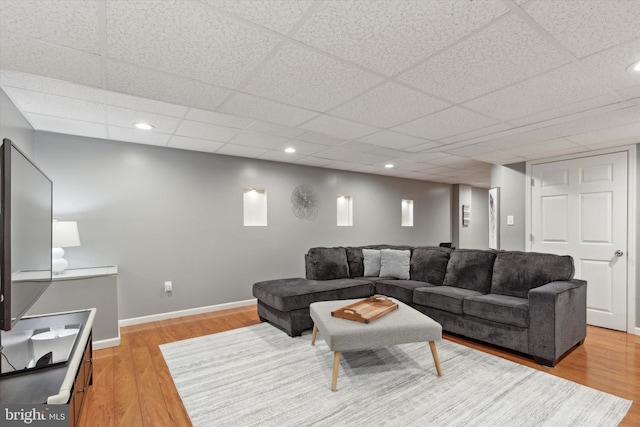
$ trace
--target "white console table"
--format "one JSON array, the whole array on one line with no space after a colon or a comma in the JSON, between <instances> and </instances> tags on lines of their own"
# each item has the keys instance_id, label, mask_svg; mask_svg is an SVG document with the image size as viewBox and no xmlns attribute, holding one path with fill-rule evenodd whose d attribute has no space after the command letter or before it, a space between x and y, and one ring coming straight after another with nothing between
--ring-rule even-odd
<instances>
[{"instance_id":1,"label":"white console table","mask_svg":"<svg viewBox=\"0 0 640 427\"><path fill-rule=\"evenodd\" d=\"M31 308L27 315L37 315L91 308L96 308L97 312L93 326L93 350L120 345L120 336L118 320L118 295L117 266L89 268L67 269L61 274L53 275L53 282Z\"/></svg>"}]
</instances>

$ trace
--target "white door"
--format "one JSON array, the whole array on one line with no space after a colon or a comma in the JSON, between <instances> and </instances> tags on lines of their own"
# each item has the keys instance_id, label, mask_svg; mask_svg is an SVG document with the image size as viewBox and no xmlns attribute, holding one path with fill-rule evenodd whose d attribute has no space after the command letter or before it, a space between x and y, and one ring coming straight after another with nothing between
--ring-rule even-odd
<instances>
[{"instance_id":1,"label":"white door","mask_svg":"<svg viewBox=\"0 0 640 427\"><path fill-rule=\"evenodd\" d=\"M616 153L534 165L531 169L532 176L531 227L532 251L571 255L575 259L576 277L587 281L587 320L588 324L626 331L627 283L627 177L628 169L626 152Z\"/></svg>"}]
</instances>

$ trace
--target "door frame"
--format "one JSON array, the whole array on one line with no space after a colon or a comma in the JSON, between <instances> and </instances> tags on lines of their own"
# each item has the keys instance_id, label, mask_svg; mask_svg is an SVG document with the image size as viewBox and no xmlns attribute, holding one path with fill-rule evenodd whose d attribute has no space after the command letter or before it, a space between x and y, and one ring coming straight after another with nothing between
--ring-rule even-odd
<instances>
[{"instance_id":1,"label":"door frame","mask_svg":"<svg viewBox=\"0 0 640 427\"><path fill-rule=\"evenodd\" d=\"M525 197L525 247L527 251L531 251L532 245L531 241L532 227L532 191L531 184L532 176L531 172L534 165L560 161L577 159L626 151L628 160L628 169L627 198L628 202L627 223L628 238L626 251L627 255L627 311L626 332L636 335L640 335L640 313L635 312L639 307L635 300L639 294L636 289L637 281L637 240L638 224L633 220L637 218L637 167L639 160L636 145L631 145L607 149L590 151L591 152L535 160L526 162Z\"/></svg>"}]
</instances>

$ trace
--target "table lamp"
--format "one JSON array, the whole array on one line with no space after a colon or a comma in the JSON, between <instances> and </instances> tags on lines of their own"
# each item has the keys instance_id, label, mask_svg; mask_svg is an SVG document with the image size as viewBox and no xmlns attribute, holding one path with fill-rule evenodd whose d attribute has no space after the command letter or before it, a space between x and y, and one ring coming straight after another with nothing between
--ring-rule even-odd
<instances>
[{"instance_id":1,"label":"table lamp","mask_svg":"<svg viewBox=\"0 0 640 427\"><path fill-rule=\"evenodd\" d=\"M52 265L52 274L62 274L68 265L68 261L64 259L64 247L75 247L80 246L80 240L76 221L61 221L53 220Z\"/></svg>"}]
</instances>

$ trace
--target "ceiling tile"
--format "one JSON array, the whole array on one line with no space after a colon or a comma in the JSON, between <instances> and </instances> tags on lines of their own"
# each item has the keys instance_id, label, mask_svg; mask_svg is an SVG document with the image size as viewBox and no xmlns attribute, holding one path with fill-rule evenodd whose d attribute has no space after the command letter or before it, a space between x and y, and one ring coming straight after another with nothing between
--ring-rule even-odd
<instances>
[{"instance_id":1,"label":"ceiling tile","mask_svg":"<svg viewBox=\"0 0 640 427\"><path fill-rule=\"evenodd\" d=\"M566 48L579 58L581 58L638 37L640 33L640 2L633 0L603 0L573 1L539 0L527 4L524 8L525 12L534 19Z\"/></svg>"},{"instance_id":2,"label":"ceiling tile","mask_svg":"<svg viewBox=\"0 0 640 427\"><path fill-rule=\"evenodd\" d=\"M168 143L168 147L174 148L194 151L214 153L220 148L224 145L224 143L207 140L177 136L172 136Z\"/></svg>"},{"instance_id":3,"label":"ceiling tile","mask_svg":"<svg viewBox=\"0 0 640 427\"><path fill-rule=\"evenodd\" d=\"M453 47L438 54L416 67L397 77L401 81L453 102L460 103L509 85L567 63L568 59L516 15L510 15L505 19L501 19L482 31L466 39Z\"/></svg>"},{"instance_id":4,"label":"ceiling tile","mask_svg":"<svg viewBox=\"0 0 640 427\"><path fill-rule=\"evenodd\" d=\"M627 70L630 65L640 60L640 38L632 41L589 56L581 60L581 61L597 79L606 83L607 86L615 90L619 90L634 86L640 87L640 73L633 73Z\"/></svg>"},{"instance_id":5,"label":"ceiling tile","mask_svg":"<svg viewBox=\"0 0 640 427\"><path fill-rule=\"evenodd\" d=\"M364 153L337 147L332 147L315 154L314 157L330 159L341 161L349 160L350 162L362 164L373 164L383 162L387 159L385 157L376 155L371 153Z\"/></svg>"},{"instance_id":6,"label":"ceiling tile","mask_svg":"<svg viewBox=\"0 0 640 427\"><path fill-rule=\"evenodd\" d=\"M107 47L109 58L154 69L233 89L244 80L280 41L279 37L227 17L198 2L185 2L113 1L107 3Z\"/></svg>"},{"instance_id":7,"label":"ceiling tile","mask_svg":"<svg viewBox=\"0 0 640 427\"><path fill-rule=\"evenodd\" d=\"M258 158L265 160L276 161L278 162L291 163L304 158L304 156L296 153L286 153L282 151L276 151L272 150L260 155Z\"/></svg>"},{"instance_id":8,"label":"ceiling tile","mask_svg":"<svg viewBox=\"0 0 640 427\"><path fill-rule=\"evenodd\" d=\"M114 126L108 126L109 139L128 142L150 145L162 146L166 146L170 139L171 135L162 133L141 130Z\"/></svg>"},{"instance_id":9,"label":"ceiling tile","mask_svg":"<svg viewBox=\"0 0 640 427\"><path fill-rule=\"evenodd\" d=\"M182 119L175 117L167 116L141 111L112 106L107 106L107 121L109 125L117 126L137 131L139 130L133 127L137 123L146 123L154 126L153 132L170 134L174 132Z\"/></svg>"},{"instance_id":10,"label":"ceiling tile","mask_svg":"<svg viewBox=\"0 0 640 427\"><path fill-rule=\"evenodd\" d=\"M323 114L313 119L301 126L301 128L313 131L325 133L343 139L358 139L377 131L380 129L363 124Z\"/></svg>"},{"instance_id":11,"label":"ceiling tile","mask_svg":"<svg viewBox=\"0 0 640 427\"><path fill-rule=\"evenodd\" d=\"M255 74L244 87L244 91L289 104L317 111L325 111L342 103L381 82L380 78L336 60L297 45L290 43L285 45L262 67Z\"/></svg>"},{"instance_id":12,"label":"ceiling tile","mask_svg":"<svg viewBox=\"0 0 640 427\"><path fill-rule=\"evenodd\" d=\"M296 160L295 163L305 165L317 167L323 167L328 165L332 163L334 161L332 160L326 159L309 156L310 157L305 157L301 159Z\"/></svg>"},{"instance_id":13,"label":"ceiling tile","mask_svg":"<svg viewBox=\"0 0 640 427\"><path fill-rule=\"evenodd\" d=\"M236 93L219 108L219 111L237 115L280 124L287 126L296 126L318 115L318 113L311 111L268 100L251 95Z\"/></svg>"},{"instance_id":14,"label":"ceiling tile","mask_svg":"<svg viewBox=\"0 0 640 427\"><path fill-rule=\"evenodd\" d=\"M174 134L200 139L217 141L218 142L227 142L240 132L239 130L231 128L210 124L187 120L183 120Z\"/></svg>"},{"instance_id":15,"label":"ceiling tile","mask_svg":"<svg viewBox=\"0 0 640 427\"><path fill-rule=\"evenodd\" d=\"M448 145L461 142L475 139L481 137L496 134L503 131L508 130L514 127L510 125L505 123L496 123L496 124L485 127L453 136L440 139L439 142L443 144Z\"/></svg>"},{"instance_id":16,"label":"ceiling tile","mask_svg":"<svg viewBox=\"0 0 640 427\"><path fill-rule=\"evenodd\" d=\"M270 123L259 121L255 121L246 129L252 131L265 133L286 138L294 138L300 135L306 131L302 129L291 127Z\"/></svg>"},{"instance_id":17,"label":"ceiling tile","mask_svg":"<svg viewBox=\"0 0 640 427\"><path fill-rule=\"evenodd\" d=\"M508 154L512 154L516 156L526 157L548 153L552 153L556 151L572 148L582 148L564 138L555 139L534 143L532 143L502 150Z\"/></svg>"},{"instance_id":18,"label":"ceiling tile","mask_svg":"<svg viewBox=\"0 0 640 427\"><path fill-rule=\"evenodd\" d=\"M44 76L97 87L101 86L101 64L99 56L82 51L75 50L30 39L3 35L0 39L0 68Z\"/></svg>"},{"instance_id":19,"label":"ceiling tile","mask_svg":"<svg viewBox=\"0 0 640 427\"><path fill-rule=\"evenodd\" d=\"M309 131L300 135L296 139L304 141L316 143L331 146L335 146L340 145L345 143L344 139L337 138L320 132L313 132Z\"/></svg>"},{"instance_id":20,"label":"ceiling tile","mask_svg":"<svg viewBox=\"0 0 640 427\"><path fill-rule=\"evenodd\" d=\"M287 143L288 138L248 131L242 131L235 136L231 141L234 144L246 146L256 147L264 149L272 149Z\"/></svg>"},{"instance_id":21,"label":"ceiling tile","mask_svg":"<svg viewBox=\"0 0 640 427\"><path fill-rule=\"evenodd\" d=\"M624 99L629 100L633 99L640 98L640 85L639 85L637 86L636 86L617 91L617 94Z\"/></svg>"},{"instance_id":22,"label":"ceiling tile","mask_svg":"<svg viewBox=\"0 0 640 427\"><path fill-rule=\"evenodd\" d=\"M236 145L232 144L225 144L222 148L218 149L216 153L218 154L242 157L255 158L267 151L266 149Z\"/></svg>"},{"instance_id":23,"label":"ceiling tile","mask_svg":"<svg viewBox=\"0 0 640 427\"><path fill-rule=\"evenodd\" d=\"M223 114L211 111L191 108L188 111L184 117L186 119L224 126L239 129L243 129L250 125L254 120L227 114Z\"/></svg>"},{"instance_id":24,"label":"ceiling tile","mask_svg":"<svg viewBox=\"0 0 640 427\"><path fill-rule=\"evenodd\" d=\"M304 15L307 10L314 2L313 0L298 0L294 1L286 0L270 0L266 1L244 0L204 0L207 4L235 15L241 18L255 23L286 35L293 27Z\"/></svg>"},{"instance_id":25,"label":"ceiling tile","mask_svg":"<svg viewBox=\"0 0 640 427\"><path fill-rule=\"evenodd\" d=\"M605 143L609 141L627 140L636 137L636 143L640 143L640 115L637 122L628 124L580 134L566 137L566 139L581 145L591 145Z\"/></svg>"},{"instance_id":26,"label":"ceiling tile","mask_svg":"<svg viewBox=\"0 0 640 427\"><path fill-rule=\"evenodd\" d=\"M420 162L424 162L428 163L434 160L449 157L449 154L441 152L419 152L417 153L407 153L406 157L402 157L404 158Z\"/></svg>"},{"instance_id":27,"label":"ceiling tile","mask_svg":"<svg viewBox=\"0 0 640 427\"><path fill-rule=\"evenodd\" d=\"M478 154L474 155L474 159L481 161L489 162L493 164L498 164L502 165L507 164L522 162L526 160L525 158L517 156L507 153L499 151L494 151L488 153L482 154Z\"/></svg>"},{"instance_id":28,"label":"ceiling tile","mask_svg":"<svg viewBox=\"0 0 640 427\"><path fill-rule=\"evenodd\" d=\"M155 100L208 110L215 110L230 93L228 90L198 82L191 79L182 78L129 65L110 61L107 66L107 85L108 89Z\"/></svg>"},{"instance_id":29,"label":"ceiling tile","mask_svg":"<svg viewBox=\"0 0 640 427\"><path fill-rule=\"evenodd\" d=\"M501 2L492 0L486 1L464 2L453 0L439 1L406 0L402 1L390 1L324 2L307 22L294 36L298 40L369 69L388 75L392 75L414 64L486 24L491 20L506 12L506 8Z\"/></svg>"},{"instance_id":30,"label":"ceiling tile","mask_svg":"<svg viewBox=\"0 0 640 427\"><path fill-rule=\"evenodd\" d=\"M35 130L42 131L53 132L63 134L82 136L96 138L107 138L107 132L106 125L102 124L82 121L36 114L26 113L25 116Z\"/></svg>"},{"instance_id":31,"label":"ceiling tile","mask_svg":"<svg viewBox=\"0 0 640 427\"><path fill-rule=\"evenodd\" d=\"M97 0L87 0L82 2L74 1L45 1L23 0L18 2L0 1L0 34L3 38L8 35L17 35L49 44L63 46L95 54L99 53L98 18L98 11ZM36 16L44 19L32 19Z\"/></svg>"},{"instance_id":32,"label":"ceiling tile","mask_svg":"<svg viewBox=\"0 0 640 427\"><path fill-rule=\"evenodd\" d=\"M69 82L33 74L4 70L0 70L0 84L3 87L12 87L30 90L30 91L39 92L96 102L103 102L107 96L107 91L93 87Z\"/></svg>"},{"instance_id":33,"label":"ceiling tile","mask_svg":"<svg viewBox=\"0 0 640 427\"><path fill-rule=\"evenodd\" d=\"M84 121L99 123L105 124L105 107L103 104L55 95L15 88L5 88L5 91L9 96L23 112L33 113Z\"/></svg>"},{"instance_id":34,"label":"ceiling tile","mask_svg":"<svg viewBox=\"0 0 640 427\"><path fill-rule=\"evenodd\" d=\"M456 106L393 128L395 130L431 140L436 140L450 136L475 130L495 124L496 120L490 119L481 115Z\"/></svg>"},{"instance_id":35,"label":"ceiling tile","mask_svg":"<svg viewBox=\"0 0 640 427\"><path fill-rule=\"evenodd\" d=\"M144 111L165 116L178 117L183 118L188 109L188 108L184 106L158 101L111 91L104 91L106 95L107 104L113 106L136 110Z\"/></svg>"},{"instance_id":36,"label":"ceiling tile","mask_svg":"<svg viewBox=\"0 0 640 427\"><path fill-rule=\"evenodd\" d=\"M586 100L605 94L604 90L586 76L572 63L549 72L509 87L497 91L466 103L465 106L471 109L495 118L506 121L560 107L564 105ZM615 101L611 96L611 102Z\"/></svg>"},{"instance_id":37,"label":"ceiling tile","mask_svg":"<svg viewBox=\"0 0 640 427\"><path fill-rule=\"evenodd\" d=\"M381 131L361 138L359 140L369 144L397 149L404 149L408 147L419 146L426 144L424 139L386 130Z\"/></svg>"},{"instance_id":38,"label":"ceiling tile","mask_svg":"<svg viewBox=\"0 0 640 427\"><path fill-rule=\"evenodd\" d=\"M508 121L509 123L517 127L528 126L526 125L544 126L546 122L553 120L565 120L566 118L576 114L582 114L591 115L592 110L598 109L600 107L606 107L614 104L614 98L609 94L604 94L585 100L563 104L558 106L541 112Z\"/></svg>"},{"instance_id":39,"label":"ceiling tile","mask_svg":"<svg viewBox=\"0 0 640 427\"><path fill-rule=\"evenodd\" d=\"M282 151L290 146L296 150L296 154L309 155L315 154L330 147L324 145L318 144L302 141L294 140L290 140L277 148Z\"/></svg>"},{"instance_id":40,"label":"ceiling tile","mask_svg":"<svg viewBox=\"0 0 640 427\"><path fill-rule=\"evenodd\" d=\"M406 148L405 151L412 152L416 153L440 147L442 146L442 144L435 142L426 142L426 143Z\"/></svg>"},{"instance_id":41,"label":"ceiling tile","mask_svg":"<svg viewBox=\"0 0 640 427\"><path fill-rule=\"evenodd\" d=\"M330 111L329 114L384 128L391 127L448 107L450 104L392 82L387 82Z\"/></svg>"},{"instance_id":42,"label":"ceiling tile","mask_svg":"<svg viewBox=\"0 0 640 427\"><path fill-rule=\"evenodd\" d=\"M448 150L447 149L446 153L458 156L468 157L472 157L481 154L490 153L495 151L487 147L476 145L472 145L464 147Z\"/></svg>"}]
</instances>

